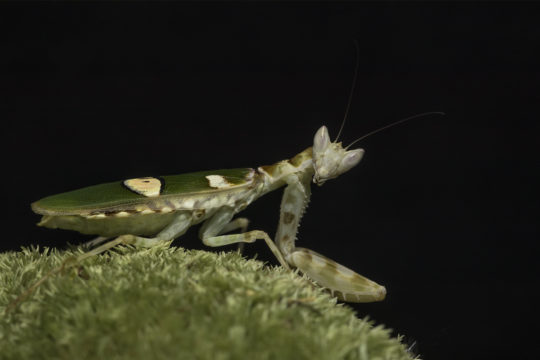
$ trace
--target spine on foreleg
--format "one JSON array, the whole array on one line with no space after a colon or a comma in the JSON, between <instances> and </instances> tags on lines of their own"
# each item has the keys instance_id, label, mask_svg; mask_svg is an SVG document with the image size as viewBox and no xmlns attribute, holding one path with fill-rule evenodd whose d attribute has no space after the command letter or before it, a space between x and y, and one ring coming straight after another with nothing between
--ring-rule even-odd
<instances>
[{"instance_id":1,"label":"spine on foreleg","mask_svg":"<svg viewBox=\"0 0 540 360\"><path fill-rule=\"evenodd\" d=\"M310 198L311 193L310 191L309 180L299 179L296 174L292 174L287 182L288 184L284 191L281 204L280 219L276 236L276 242L280 250L286 257L294 251L296 236L301 218L306 208Z\"/></svg>"},{"instance_id":2,"label":"spine on foreleg","mask_svg":"<svg viewBox=\"0 0 540 360\"><path fill-rule=\"evenodd\" d=\"M300 177L296 174L291 174L285 178L287 184L282 198L280 220L276 236L276 242L281 252L289 264L295 267L322 286L330 290L332 294L342 300L350 302L370 302L383 300L386 294L386 289L382 286L331 260L309 249L295 247L296 236L300 220L306 208L310 198L310 173Z\"/></svg>"},{"instance_id":3,"label":"spine on foreleg","mask_svg":"<svg viewBox=\"0 0 540 360\"><path fill-rule=\"evenodd\" d=\"M288 260L292 265L296 267L309 277L314 280L320 285L330 290L330 292L341 300L349 302L367 302L380 301L384 299L386 294L386 288L360 275L348 268L311 250L303 248L297 248L289 255Z\"/></svg>"}]
</instances>

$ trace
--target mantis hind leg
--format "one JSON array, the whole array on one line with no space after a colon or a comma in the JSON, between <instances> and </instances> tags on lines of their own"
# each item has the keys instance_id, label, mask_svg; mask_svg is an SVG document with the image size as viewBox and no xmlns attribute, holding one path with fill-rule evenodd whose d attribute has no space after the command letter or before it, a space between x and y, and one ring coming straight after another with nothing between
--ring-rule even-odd
<instances>
[{"instance_id":1,"label":"mantis hind leg","mask_svg":"<svg viewBox=\"0 0 540 360\"><path fill-rule=\"evenodd\" d=\"M241 234L247 232L247 230L249 223L249 219L245 218L241 217L243 218L237 218L228 223L221 231L219 234L224 234L232 231L239 230ZM238 244L237 251L241 254L242 254L244 247L245 242L239 242Z\"/></svg>"},{"instance_id":2,"label":"mantis hind leg","mask_svg":"<svg viewBox=\"0 0 540 360\"><path fill-rule=\"evenodd\" d=\"M245 233L249 224L249 220L246 218L237 218L225 225L225 227L220 231L219 235L224 234L232 231L239 230L240 230L240 233Z\"/></svg>"},{"instance_id":3,"label":"mantis hind leg","mask_svg":"<svg viewBox=\"0 0 540 360\"><path fill-rule=\"evenodd\" d=\"M189 212L180 212L167 227L162 230L153 238L149 238L128 234L119 236L115 239L93 249L77 257L77 262L104 252L120 244L147 247L152 247L165 241L170 241L182 235L188 229L192 222L192 214Z\"/></svg>"},{"instance_id":4,"label":"mantis hind leg","mask_svg":"<svg viewBox=\"0 0 540 360\"><path fill-rule=\"evenodd\" d=\"M246 218L240 218L230 221L234 215L234 208L224 207L216 212L213 216L206 221L200 229L199 236L205 245L212 247L217 247L237 243L252 243L259 239L264 240L270 249L283 267L290 269L278 248L266 232L258 230L234 234L220 235L220 234L240 228L242 229L244 224L247 228Z\"/></svg>"},{"instance_id":5,"label":"mantis hind leg","mask_svg":"<svg viewBox=\"0 0 540 360\"><path fill-rule=\"evenodd\" d=\"M158 233L155 237L151 238L142 237L130 234L122 235L113 240L108 242L77 257L77 262L104 252L120 244L128 245L132 245L144 247L152 247L165 241L171 241L177 237L181 236L191 226L192 220L192 213L185 211L187 212L179 212L170 224Z\"/></svg>"},{"instance_id":6,"label":"mantis hind leg","mask_svg":"<svg viewBox=\"0 0 540 360\"><path fill-rule=\"evenodd\" d=\"M146 247L151 247L163 242L172 240L181 235L188 229L192 222L192 216L191 212L179 212L172 222L153 238L146 238L128 234L120 236L78 256L72 256L63 261L61 265L49 272L31 286L24 292L7 306L5 311L6 313L13 309L22 301L32 294L32 292L48 279L68 269L78 265L88 258L95 256L115 247L122 244L127 245L132 245ZM99 237L90 242L102 242L107 240L107 238Z\"/></svg>"},{"instance_id":7,"label":"mantis hind leg","mask_svg":"<svg viewBox=\"0 0 540 360\"><path fill-rule=\"evenodd\" d=\"M99 236L89 241L82 244L81 246L84 248L92 248L101 244L111 238L109 237Z\"/></svg>"}]
</instances>

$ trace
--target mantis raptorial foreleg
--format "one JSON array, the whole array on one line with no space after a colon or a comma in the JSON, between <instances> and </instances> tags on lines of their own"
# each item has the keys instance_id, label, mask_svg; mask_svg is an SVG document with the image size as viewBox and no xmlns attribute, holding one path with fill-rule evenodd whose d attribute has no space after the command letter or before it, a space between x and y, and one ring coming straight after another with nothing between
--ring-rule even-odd
<instances>
[{"instance_id":1,"label":"mantis raptorial foreleg","mask_svg":"<svg viewBox=\"0 0 540 360\"><path fill-rule=\"evenodd\" d=\"M312 250L298 247L290 254L288 259L298 268L309 277L330 290L331 294L345 301L356 302L366 302L382 300L385 296L386 292L385 288L344 266Z\"/></svg>"},{"instance_id":2,"label":"mantis raptorial foreleg","mask_svg":"<svg viewBox=\"0 0 540 360\"><path fill-rule=\"evenodd\" d=\"M297 175L289 176L286 180L288 184L283 193L280 212L280 218L276 235L276 243L285 257L293 251L295 247L295 242L300 220L309 201L311 193L310 184L311 178L311 174L306 174L302 180Z\"/></svg>"},{"instance_id":3,"label":"mantis raptorial foreleg","mask_svg":"<svg viewBox=\"0 0 540 360\"><path fill-rule=\"evenodd\" d=\"M280 220L275 241L288 263L297 268L309 277L330 290L332 294L346 301L362 302L380 300L387 294L385 288L332 260L309 249L295 247L296 234L298 229L299 223L310 198L310 184L312 175L308 173L302 177L294 176L287 177L287 186L282 197Z\"/></svg>"}]
</instances>

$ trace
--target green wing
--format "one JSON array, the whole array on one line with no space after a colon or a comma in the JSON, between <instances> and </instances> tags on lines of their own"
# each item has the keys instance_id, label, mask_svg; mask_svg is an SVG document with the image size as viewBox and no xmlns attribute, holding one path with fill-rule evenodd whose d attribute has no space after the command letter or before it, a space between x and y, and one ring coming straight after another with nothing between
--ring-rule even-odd
<instances>
[{"instance_id":1,"label":"green wing","mask_svg":"<svg viewBox=\"0 0 540 360\"><path fill-rule=\"evenodd\" d=\"M105 209L146 203L151 199L167 197L179 197L205 193L225 191L249 186L253 181L254 170L249 168L241 168L237 169L227 169L197 172L179 175L162 176L158 178L161 182L161 190L159 196L151 198L133 191L126 187L123 181L114 182L91 186L76 190L47 197L35 202L31 205L34 212L45 215L55 215L80 214ZM206 176L215 175L223 177L230 186L226 189L219 189L211 186Z\"/></svg>"}]
</instances>

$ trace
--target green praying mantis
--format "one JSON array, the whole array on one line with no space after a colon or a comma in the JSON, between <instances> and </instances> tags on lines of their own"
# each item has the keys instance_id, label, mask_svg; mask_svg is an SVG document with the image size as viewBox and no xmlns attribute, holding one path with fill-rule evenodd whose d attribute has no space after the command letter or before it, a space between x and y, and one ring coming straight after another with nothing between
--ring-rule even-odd
<instances>
[{"instance_id":1,"label":"green praying mantis","mask_svg":"<svg viewBox=\"0 0 540 360\"><path fill-rule=\"evenodd\" d=\"M371 302L384 300L386 293L385 287L328 258L309 249L295 246L299 224L310 198L312 183L320 185L349 171L362 160L364 149L348 149L356 142L374 133L416 117L442 113L430 112L403 119L367 134L345 147L337 139L332 141L325 126L320 127L314 137L312 145L291 158L256 168L244 168L204 171L179 175L135 178L92 186L44 198L31 204L32 211L43 216L38 226L79 231L80 233L99 235L91 244L94 248L52 271L33 285L22 295L12 303L12 308L48 278L70 266L122 244L148 247L180 237L192 226L200 224L199 237L206 246L215 247L238 243L251 243L257 240L264 240L281 265L287 269L296 268L340 299L347 302ZM248 219L235 216L261 196L284 187L278 227L274 240L263 230L247 231ZM351 102L350 96L342 128ZM356 80L355 74L352 90Z\"/></svg>"},{"instance_id":2,"label":"green praying mantis","mask_svg":"<svg viewBox=\"0 0 540 360\"><path fill-rule=\"evenodd\" d=\"M189 227L202 223L199 233L200 238L205 245L215 247L237 243L251 243L257 240L264 240L281 265L287 269L296 268L343 300L357 302L381 301L387 292L384 287L327 258L308 249L296 247L295 242L299 223L310 197L310 186L312 182L319 185L348 171L359 163L364 153L362 149L346 150L338 143L330 141L327 128L322 126L314 137L314 144L290 159L254 169L246 168L207 171L171 176L138 178L98 185L44 198L32 204L33 211L44 216L38 225L46 227L73 230L86 234L101 235L94 243L105 241L112 236L116 238L80 256L77 262L107 250L119 244L151 247L161 242L172 240L184 234ZM245 231L248 222L246 218L233 217L262 196L285 185L275 243L266 232L259 230ZM239 233L228 233L240 229Z\"/></svg>"}]
</instances>

